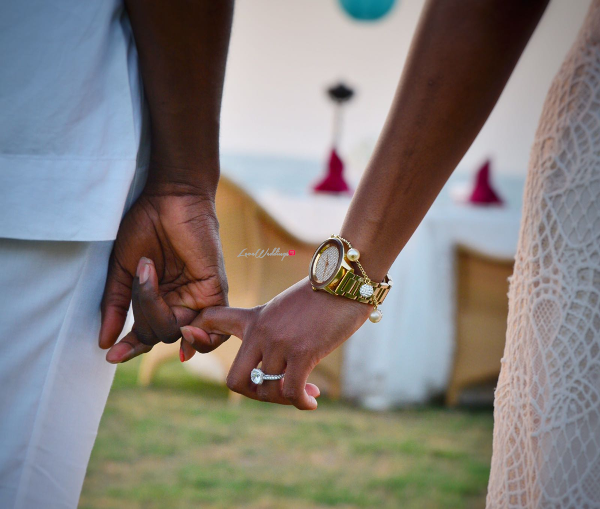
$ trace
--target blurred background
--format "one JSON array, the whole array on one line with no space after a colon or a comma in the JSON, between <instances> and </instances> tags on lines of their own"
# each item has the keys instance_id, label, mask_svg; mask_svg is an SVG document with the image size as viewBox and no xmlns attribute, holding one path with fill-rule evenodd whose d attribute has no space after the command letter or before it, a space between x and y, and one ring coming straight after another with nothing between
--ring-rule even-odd
<instances>
[{"instance_id":1,"label":"blurred background","mask_svg":"<svg viewBox=\"0 0 600 509\"><path fill-rule=\"evenodd\" d=\"M590 0L552 1L490 118L421 225L390 270L395 286L382 307L385 316L379 324L366 323L352 338L317 367L311 378L323 391L318 412L308 413L241 400L228 392L223 382L240 342L234 337L217 351L180 365L177 345L159 345L148 355L119 367L93 453L80 504L81 508L214 508L329 507L484 508L491 453L493 391L500 368L506 328L508 282L517 245L522 196L530 148L546 92L581 24ZM383 126L423 4L422 0L238 0L236 7L222 112L222 178L216 202L230 287L230 305L247 307L263 303L305 276L314 248L332 233L339 233L345 212ZM355 93L342 104L327 90L342 83Z\"/></svg>"}]
</instances>

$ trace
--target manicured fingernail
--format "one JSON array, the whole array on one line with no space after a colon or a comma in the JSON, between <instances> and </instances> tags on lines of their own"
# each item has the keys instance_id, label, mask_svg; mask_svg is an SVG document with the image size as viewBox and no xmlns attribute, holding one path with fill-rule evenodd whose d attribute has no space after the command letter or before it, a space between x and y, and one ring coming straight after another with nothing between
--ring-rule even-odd
<instances>
[{"instance_id":1,"label":"manicured fingernail","mask_svg":"<svg viewBox=\"0 0 600 509\"><path fill-rule=\"evenodd\" d=\"M183 339L187 341L189 343L193 345L194 343L194 339L193 335L190 330L186 327L185 326L180 328L182 335Z\"/></svg>"},{"instance_id":2,"label":"manicured fingernail","mask_svg":"<svg viewBox=\"0 0 600 509\"><path fill-rule=\"evenodd\" d=\"M138 263L136 271L136 275L138 278L140 284L144 284L147 281L150 274L150 270L151 260L145 257L141 257Z\"/></svg>"},{"instance_id":3,"label":"manicured fingernail","mask_svg":"<svg viewBox=\"0 0 600 509\"><path fill-rule=\"evenodd\" d=\"M142 286L148 279L150 274L150 265L148 264L144 264L141 271L139 278L139 282Z\"/></svg>"},{"instance_id":4,"label":"manicured fingernail","mask_svg":"<svg viewBox=\"0 0 600 509\"><path fill-rule=\"evenodd\" d=\"M180 348L179 356L180 360L182 363L185 362L185 356L182 345Z\"/></svg>"},{"instance_id":5,"label":"manicured fingernail","mask_svg":"<svg viewBox=\"0 0 600 509\"><path fill-rule=\"evenodd\" d=\"M317 401L314 397L310 396L310 398L315 407L319 406L318 405Z\"/></svg>"}]
</instances>

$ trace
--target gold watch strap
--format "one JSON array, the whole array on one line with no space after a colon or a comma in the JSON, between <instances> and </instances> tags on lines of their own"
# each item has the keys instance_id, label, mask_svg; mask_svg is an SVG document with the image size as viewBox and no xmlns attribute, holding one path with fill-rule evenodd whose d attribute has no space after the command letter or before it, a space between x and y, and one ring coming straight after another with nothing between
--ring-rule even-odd
<instances>
[{"instance_id":1,"label":"gold watch strap","mask_svg":"<svg viewBox=\"0 0 600 509\"><path fill-rule=\"evenodd\" d=\"M366 283L364 278L354 273L349 271L344 276L332 293L354 300L365 303L371 304L376 306L381 304L385 299L391 287L392 280L387 276L382 283L369 282L368 284L373 287L373 295L367 298L360 295L360 287Z\"/></svg>"}]
</instances>

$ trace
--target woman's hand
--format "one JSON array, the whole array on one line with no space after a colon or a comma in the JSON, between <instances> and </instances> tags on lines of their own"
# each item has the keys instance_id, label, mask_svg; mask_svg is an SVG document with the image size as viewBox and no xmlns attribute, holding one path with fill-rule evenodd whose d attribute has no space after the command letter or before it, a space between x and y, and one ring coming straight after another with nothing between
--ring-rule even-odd
<instances>
[{"instance_id":1,"label":"woman's hand","mask_svg":"<svg viewBox=\"0 0 600 509\"><path fill-rule=\"evenodd\" d=\"M351 336L366 320L373 307L368 305L319 291L313 291L307 277L280 294L266 304L250 309L214 307L204 309L190 326L182 327L183 338L201 352L208 352L216 347L211 336L233 334L242 340L242 345L227 377L227 385L231 390L251 398L274 403L293 405L302 410L313 410L317 408L318 388L311 384L306 384L307 378L318 362ZM251 371L262 363L261 370L267 374L286 373L283 381L266 381L261 385L255 385L250 378Z\"/></svg>"}]
</instances>

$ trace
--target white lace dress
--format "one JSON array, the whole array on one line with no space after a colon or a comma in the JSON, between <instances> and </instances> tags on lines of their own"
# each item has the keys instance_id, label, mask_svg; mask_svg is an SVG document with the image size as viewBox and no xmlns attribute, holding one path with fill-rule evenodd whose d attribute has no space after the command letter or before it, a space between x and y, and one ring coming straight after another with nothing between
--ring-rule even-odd
<instances>
[{"instance_id":1,"label":"white lace dress","mask_svg":"<svg viewBox=\"0 0 600 509\"><path fill-rule=\"evenodd\" d=\"M583 509L600 508L600 0L595 0L574 45L550 88L533 146L525 192L523 218L514 275L511 279L507 340L500 377L496 391L493 456L487 501L487 509L522 508L540 508Z\"/></svg>"}]
</instances>

